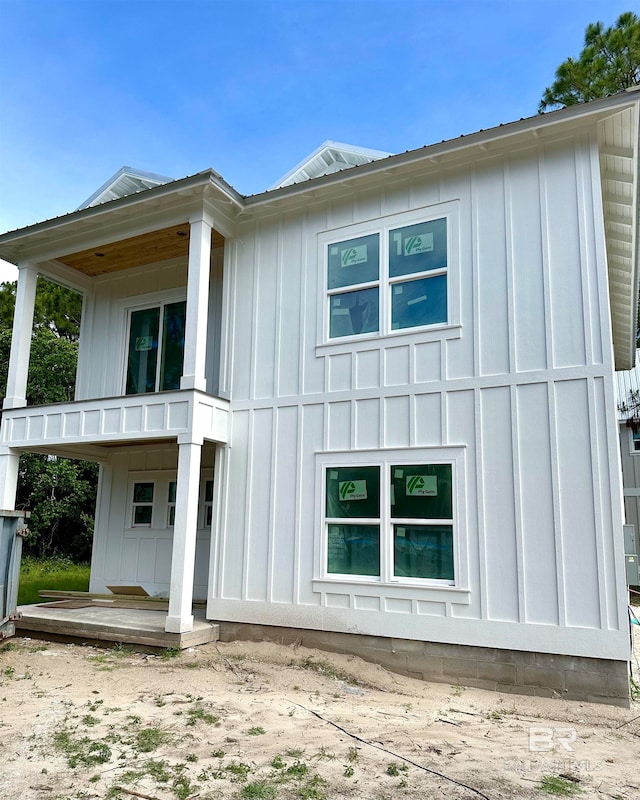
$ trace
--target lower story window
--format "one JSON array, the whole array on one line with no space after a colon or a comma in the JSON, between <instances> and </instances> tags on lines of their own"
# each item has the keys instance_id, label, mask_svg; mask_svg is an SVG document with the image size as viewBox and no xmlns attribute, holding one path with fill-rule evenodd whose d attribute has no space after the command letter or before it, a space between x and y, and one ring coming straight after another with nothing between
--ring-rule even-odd
<instances>
[{"instance_id":1,"label":"lower story window","mask_svg":"<svg viewBox=\"0 0 640 800\"><path fill-rule=\"evenodd\" d=\"M357 575L401 581L407 579L441 580L450 583L454 581L454 556L453 469L451 463L409 464L397 462L379 465L327 467L325 472L326 488L325 526L326 530L326 572L330 575Z\"/></svg>"},{"instance_id":2,"label":"lower story window","mask_svg":"<svg viewBox=\"0 0 640 800\"><path fill-rule=\"evenodd\" d=\"M133 516L132 523L134 527L139 526L151 526L152 522L154 491L154 483L150 482L135 482L133 489Z\"/></svg>"}]
</instances>

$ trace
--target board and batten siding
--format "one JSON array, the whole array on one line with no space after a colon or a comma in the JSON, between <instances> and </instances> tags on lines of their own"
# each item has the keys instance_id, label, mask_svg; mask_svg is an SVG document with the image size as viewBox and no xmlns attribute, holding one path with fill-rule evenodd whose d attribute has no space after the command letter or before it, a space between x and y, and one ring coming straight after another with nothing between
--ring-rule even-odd
<instances>
[{"instance_id":1,"label":"board and batten siding","mask_svg":"<svg viewBox=\"0 0 640 800\"><path fill-rule=\"evenodd\" d=\"M96 280L86 296L81 335L75 399L80 400L119 396L123 394L128 340L127 321L127 309L139 306L151 306L163 301L168 302L186 298L187 259L174 260L109 274ZM220 326L221 314L223 250L217 247L212 253L206 368L206 374L209 394L219 395Z\"/></svg>"},{"instance_id":2,"label":"board and batten siding","mask_svg":"<svg viewBox=\"0 0 640 800\"><path fill-rule=\"evenodd\" d=\"M623 510L618 475L611 472L617 460L614 388L597 146L583 137L540 144L509 155L437 172L433 164L410 179L387 178L383 189L350 190L347 182L340 201L321 202L320 190L300 203L298 209L247 220L226 244L221 384L232 403L231 447L219 450L208 616L215 619L612 658L626 658L625 602L615 577L623 562L617 548ZM415 448L462 449L464 503L458 522L464 530L463 583L451 589L323 580L316 573L322 522L316 454L343 451L410 451ZM425 334L407 332L374 339L322 343L323 267L317 236L356 224L422 208L430 215L442 203L456 203L458 224L457 259L450 267L449 287L457 287L460 327Z\"/></svg>"},{"instance_id":3,"label":"board and batten siding","mask_svg":"<svg viewBox=\"0 0 640 800\"><path fill-rule=\"evenodd\" d=\"M168 482L176 480L177 466L177 446L151 445L144 449L134 448L117 449L101 467L91 569L90 592L107 593L110 585L140 585L152 596L168 597L174 532L167 522ZM207 597L210 553L210 528L203 525L197 529L194 583L194 599L203 600ZM132 526L132 484L136 482L153 482L155 487L152 525L136 527ZM210 445L203 448L202 459L201 502L205 481L212 479L215 449ZM202 512L198 518L202 523Z\"/></svg>"}]
</instances>

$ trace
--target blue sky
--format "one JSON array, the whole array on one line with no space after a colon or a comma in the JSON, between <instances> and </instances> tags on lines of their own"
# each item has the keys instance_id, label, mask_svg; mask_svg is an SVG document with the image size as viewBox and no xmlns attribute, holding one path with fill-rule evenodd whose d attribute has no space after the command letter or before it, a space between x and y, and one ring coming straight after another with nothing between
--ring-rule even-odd
<instances>
[{"instance_id":1,"label":"blue sky","mask_svg":"<svg viewBox=\"0 0 640 800\"><path fill-rule=\"evenodd\" d=\"M234 0L1 0L0 19L3 30L0 69L0 232L70 212L124 164L178 178L212 166L244 195L264 190L327 138L395 153L535 114L540 97L562 59L580 53L587 24L598 19L610 26L624 10L640 11L636 0ZM12 276L0 270L0 279Z\"/></svg>"}]
</instances>

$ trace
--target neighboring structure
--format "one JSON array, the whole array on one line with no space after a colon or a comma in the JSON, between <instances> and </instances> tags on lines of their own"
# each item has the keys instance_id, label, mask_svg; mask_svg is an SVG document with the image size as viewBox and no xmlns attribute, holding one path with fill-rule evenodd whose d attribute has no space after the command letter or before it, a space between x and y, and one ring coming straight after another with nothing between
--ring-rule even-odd
<instances>
[{"instance_id":1,"label":"neighboring structure","mask_svg":"<svg viewBox=\"0 0 640 800\"><path fill-rule=\"evenodd\" d=\"M0 459L0 508L14 508L19 453L28 450L97 460L101 466L90 589L138 582L151 594L169 595L168 632L190 630L192 597L207 598L207 617L221 622L222 636L265 635L347 650L426 678L534 693L627 702L629 642L622 542L623 509L617 434L614 370L633 367L638 276L638 93L626 93L398 155L335 172L288 185L304 176L304 163L268 193L244 198L210 170L0 236L0 255L20 268ZM26 408L25 393L37 273L83 292L84 301L75 402Z\"/></svg>"},{"instance_id":2,"label":"neighboring structure","mask_svg":"<svg viewBox=\"0 0 640 800\"><path fill-rule=\"evenodd\" d=\"M620 445L623 481L623 491L626 523L633 527L633 540L634 548L631 553L640 554L640 350L636 350L636 365L632 370L616 372ZM637 585L635 579L632 585Z\"/></svg>"}]
</instances>

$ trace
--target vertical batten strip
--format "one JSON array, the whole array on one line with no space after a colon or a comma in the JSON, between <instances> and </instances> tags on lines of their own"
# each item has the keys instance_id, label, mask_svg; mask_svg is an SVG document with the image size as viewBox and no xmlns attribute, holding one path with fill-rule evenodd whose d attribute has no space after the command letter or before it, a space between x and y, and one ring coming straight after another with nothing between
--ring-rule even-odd
<instances>
[{"instance_id":1,"label":"vertical batten strip","mask_svg":"<svg viewBox=\"0 0 640 800\"><path fill-rule=\"evenodd\" d=\"M576 140L574 146L574 155L576 178L576 199L578 226L578 235L580 254L580 266L585 346L585 361L588 366L594 363L593 352L592 303L590 286L591 266L591 249L588 245L588 220L586 187L589 182L586 174L587 168L585 156L588 145L584 136Z\"/></svg>"},{"instance_id":2,"label":"vertical batten strip","mask_svg":"<svg viewBox=\"0 0 640 800\"><path fill-rule=\"evenodd\" d=\"M546 167L544 151L541 145L538 152L539 190L541 214L541 244L543 280L545 327L546 359L545 369L553 368L554 364L553 353L553 338L551 308L550 252L548 215Z\"/></svg>"},{"instance_id":3,"label":"vertical batten strip","mask_svg":"<svg viewBox=\"0 0 640 800\"><path fill-rule=\"evenodd\" d=\"M513 469L514 515L514 519L516 542L516 561L518 596L518 619L521 623L526 622L526 594L527 586L524 554L523 531L523 511L521 481L520 446L519 434L520 426L517 398L518 387L512 383L510 390L511 418L511 434Z\"/></svg>"},{"instance_id":4,"label":"vertical batten strip","mask_svg":"<svg viewBox=\"0 0 640 800\"><path fill-rule=\"evenodd\" d=\"M248 412L249 418L247 437L247 458L245 496L244 524L245 532L242 559L242 569L241 600L248 600L248 587L249 565L251 546L251 541L254 533L253 528L252 501L252 490L254 467L255 462L254 457L255 409Z\"/></svg>"},{"instance_id":5,"label":"vertical batten strip","mask_svg":"<svg viewBox=\"0 0 640 800\"><path fill-rule=\"evenodd\" d=\"M550 423L549 427L552 483L553 501L553 516L555 535L555 551L559 625L565 628L567 623L565 591L566 591L563 556L564 549L563 545L562 522L560 504L560 488L558 444L556 409L555 386L554 382L548 382L548 412Z\"/></svg>"},{"instance_id":6,"label":"vertical batten strip","mask_svg":"<svg viewBox=\"0 0 640 800\"><path fill-rule=\"evenodd\" d=\"M294 573L293 575L292 588L293 594L292 601L295 605L300 603L301 561L301 538L302 503L303 491L297 493L295 506L294 533L294 549L292 563ZM304 406L298 403L297 410L297 435L296 458L296 474L301 477L303 474L304 460L303 456L304 436Z\"/></svg>"},{"instance_id":7,"label":"vertical batten strip","mask_svg":"<svg viewBox=\"0 0 640 800\"><path fill-rule=\"evenodd\" d=\"M480 301L478 272L479 268L479 244L478 197L477 172L475 168L471 170L470 183L470 193L471 211L470 215L471 235L471 261L472 297L473 318L470 326L473 332L473 369L475 378L480 377L480 338L478 334ZM441 374L441 380L446 380L446 374Z\"/></svg>"},{"instance_id":8,"label":"vertical batten strip","mask_svg":"<svg viewBox=\"0 0 640 800\"><path fill-rule=\"evenodd\" d=\"M306 377L307 365L307 348L312 352L312 347L309 342L309 334L307 326L307 315L305 314L309 272L309 247L315 247L317 252L316 238L308 236L310 228L307 209L303 209L301 220L301 243L300 264L301 274L299 304L299 320L300 340L299 363L299 393L303 395L307 393ZM322 321L324 317L324 311L321 311L320 320L316 320L315 343L322 341ZM318 282L322 281L322 264L317 264ZM318 295L321 299L323 310L325 305L324 296L324 291Z\"/></svg>"},{"instance_id":9,"label":"vertical batten strip","mask_svg":"<svg viewBox=\"0 0 640 800\"><path fill-rule=\"evenodd\" d=\"M505 256L507 299L508 352L509 370L512 374L516 372L517 332L515 317L514 259L513 220L512 206L513 202L511 180L511 175L509 158L506 157L503 164L504 217L505 237Z\"/></svg>"},{"instance_id":10,"label":"vertical batten strip","mask_svg":"<svg viewBox=\"0 0 640 800\"><path fill-rule=\"evenodd\" d=\"M278 468L278 456L279 452L278 443L279 416L282 409L274 405L271 415L271 461L270 465L271 473L269 500L269 510L268 517L269 521L267 555L267 569L266 598L267 602L273 602L273 585L275 548L274 542L276 527L276 503L278 478L283 476Z\"/></svg>"},{"instance_id":11,"label":"vertical batten strip","mask_svg":"<svg viewBox=\"0 0 640 800\"><path fill-rule=\"evenodd\" d=\"M278 220L276 235L276 293L277 305L273 312L276 316L275 322L274 345L274 376L273 395L275 399L281 397L281 374L282 370L281 353L282 327L283 320L282 307L283 265L283 220L281 215Z\"/></svg>"},{"instance_id":12,"label":"vertical batten strip","mask_svg":"<svg viewBox=\"0 0 640 800\"><path fill-rule=\"evenodd\" d=\"M587 394L589 425L589 432L594 509L594 530L596 549L596 560L598 576L598 589L600 628L605 627L608 616L608 605L606 592L603 541L605 526L603 516L602 492L599 471L597 467L600 463L600 450L598 440L599 431L597 402L595 394L594 378L588 378L587 383Z\"/></svg>"},{"instance_id":13,"label":"vertical batten strip","mask_svg":"<svg viewBox=\"0 0 640 800\"><path fill-rule=\"evenodd\" d=\"M258 350L257 344L259 336L258 323L258 306L260 299L261 278L260 261L260 246L262 226L259 222L253 237L253 259L251 267L251 271L253 276L252 284L254 288L252 300L252 316L251 323L252 327L251 336L252 347L249 356L250 365L249 388L249 397L252 401L256 399L256 389L257 377L256 373L258 368L256 355Z\"/></svg>"},{"instance_id":14,"label":"vertical batten strip","mask_svg":"<svg viewBox=\"0 0 640 800\"><path fill-rule=\"evenodd\" d=\"M487 559L486 544L486 526L484 496L484 476L482 466L483 441L482 430L481 390L477 387L474 391L475 444L475 463L477 479L477 522L480 589L480 619L488 619Z\"/></svg>"}]
</instances>

